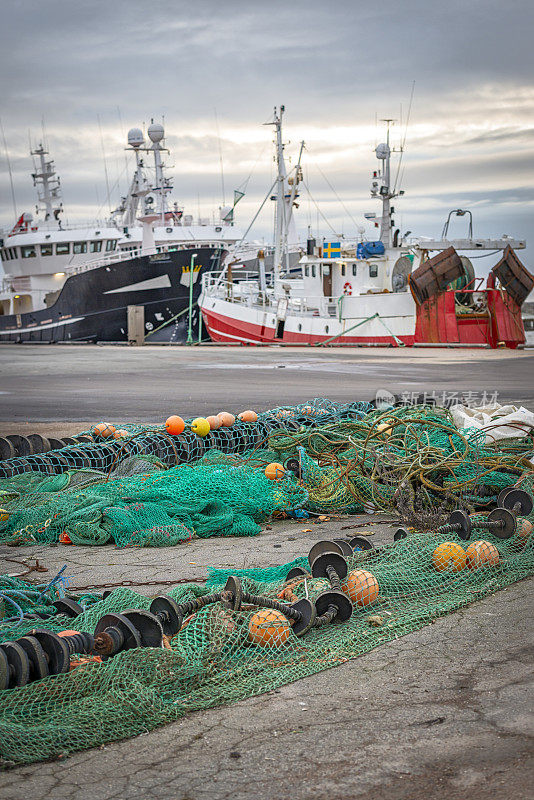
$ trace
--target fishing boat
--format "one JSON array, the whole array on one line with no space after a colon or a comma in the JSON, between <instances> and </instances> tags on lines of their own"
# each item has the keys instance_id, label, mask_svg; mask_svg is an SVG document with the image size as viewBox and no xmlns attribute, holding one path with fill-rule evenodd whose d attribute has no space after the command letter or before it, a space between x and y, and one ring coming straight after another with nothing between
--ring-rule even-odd
<instances>
[{"instance_id":1,"label":"fishing boat","mask_svg":"<svg viewBox=\"0 0 534 800\"><path fill-rule=\"evenodd\" d=\"M162 124L152 122L147 131L150 144L146 146L142 130L133 127L128 134L128 148L135 153L136 167L128 193L109 220L78 226L64 225L61 185L48 151L41 143L32 153L38 161L33 176L38 198L38 220L29 213L23 213L2 241L0 251L4 275L0 283L0 342L122 341L127 340L127 309L130 304L144 307L144 331L155 340L184 341L190 326L183 317L193 299L192 323L195 330L198 324L196 302L200 289L200 277L204 271L218 271L228 252L243 235L233 224L233 207L223 208L218 221L200 220L196 223L176 203L170 205L168 196L173 186L163 170L164 130ZM147 181L142 155L143 151L153 154L155 181Z\"/></svg>"},{"instance_id":2,"label":"fishing boat","mask_svg":"<svg viewBox=\"0 0 534 800\"><path fill-rule=\"evenodd\" d=\"M282 140L282 115L275 113L278 206L273 273L269 274L260 266L259 276L245 275L237 279L223 270L219 275L204 274L199 306L211 340L231 344L334 345L424 345L516 347L526 343L520 308L534 286L534 278L519 260L516 251L526 247L525 241L505 236L498 238L481 238L473 236L471 211L464 209L451 210L440 239L409 238L394 226L392 199L405 193L392 186L390 132L388 123L386 140L374 150L380 167L373 171L371 196L382 201L382 215L366 214L380 230L379 238L320 242L309 236L306 253L299 262L299 275L287 269L287 239L298 185L303 181L300 159L288 177L286 170ZM472 261L465 253L480 255L491 252L502 254L486 280L476 278ZM447 232L453 215L470 218L468 234L464 239L450 239Z\"/></svg>"}]
</instances>

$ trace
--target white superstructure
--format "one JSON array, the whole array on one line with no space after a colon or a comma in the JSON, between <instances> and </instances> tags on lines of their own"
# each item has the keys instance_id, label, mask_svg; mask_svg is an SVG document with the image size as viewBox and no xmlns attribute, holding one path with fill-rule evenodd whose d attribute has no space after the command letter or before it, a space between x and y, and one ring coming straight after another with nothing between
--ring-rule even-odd
<instances>
[{"instance_id":1,"label":"white superstructure","mask_svg":"<svg viewBox=\"0 0 534 800\"><path fill-rule=\"evenodd\" d=\"M149 145L139 127L128 132L128 150L135 155L135 169L128 192L110 219L74 226L62 223L63 206L60 180L46 148L41 144L30 153L37 159L32 176L37 195L36 215L26 212L21 215L12 229L4 233L0 253L4 275L0 274L0 314L15 314L47 308L53 303L69 275L108 263L143 254L143 228L139 217L154 216L152 226L155 248L165 250L179 244L220 242L229 248L241 239L241 232L233 223L233 206L219 209L216 219L195 219L175 202L171 204L169 196L172 191L172 182L166 175L162 156L165 151L163 124L152 121L147 130ZM154 181L149 181L142 154L151 154L154 164Z\"/></svg>"}]
</instances>

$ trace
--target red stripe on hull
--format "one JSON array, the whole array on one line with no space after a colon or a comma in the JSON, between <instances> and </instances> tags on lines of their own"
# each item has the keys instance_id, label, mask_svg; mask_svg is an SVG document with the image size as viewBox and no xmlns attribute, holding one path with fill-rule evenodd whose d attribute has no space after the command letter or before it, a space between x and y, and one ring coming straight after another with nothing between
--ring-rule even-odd
<instances>
[{"instance_id":1,"label":"red stripe on hull","mask_svg":"<svg viewBox=\"0 0 534 800\"><path fill-rule=\"evenodd\" d=\"M316 344L328 341L332 337L328 335L324 336L285 331L282 339L276 339L274 335L274 329L264 327L216 313L210 310L202 309L202 314L204 322L212 340L216 342L223 342L237 345L241 343L252 344ZM332 345L341 344L367 344L388 346L396 343L393 337L385 335L372 337L340 336L332 341ZM397 337L406 345L411 346L414 342L414 335Z\"/></svg>"}]
</instances>

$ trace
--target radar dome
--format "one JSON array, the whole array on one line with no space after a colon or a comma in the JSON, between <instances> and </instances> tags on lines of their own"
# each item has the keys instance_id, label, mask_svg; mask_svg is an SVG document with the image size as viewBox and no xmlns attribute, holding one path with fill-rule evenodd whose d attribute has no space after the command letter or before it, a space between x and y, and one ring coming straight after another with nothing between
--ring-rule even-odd
<instances>
[{"instance_id":1,"label":"radar dome","mask_svg":"<svg viewBox=\"0 0 534 800\"><path fill-rule=\"evenodd\" d=\"M387 158L390 154L390 150L389 146L385 143L380 143L377 147L375 151L377 158L382 160Z\"/></svg>"},{"instance_id":2,"label":"radar dome","mask_svg":"<svg viewBox=\"0 0 534 800\"><path fill-rule=\"evenodd\" d=\"M144 138L142 130L138 128L133 128L128 131L128 144L132 147L136 148L142 146L144 143Z\"/></svg>"},{"instance_id":3,"label":"radar dome","mask_svg":"<svg viewBox=\"0 0 534 800\"><path fill-rule=\"evenodd\" d=\"M164 128L162 124L158 123L152 123L148 128L148 135L152 142L156 143L161 141L164 137Z\"/></svg>"}]
</instances>

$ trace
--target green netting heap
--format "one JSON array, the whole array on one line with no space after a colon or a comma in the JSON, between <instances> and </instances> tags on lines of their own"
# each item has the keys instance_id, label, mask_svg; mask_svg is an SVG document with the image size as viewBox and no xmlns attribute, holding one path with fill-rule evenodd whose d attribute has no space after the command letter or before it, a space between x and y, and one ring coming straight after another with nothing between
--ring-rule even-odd
<instances>
[{"instance_id":1,"label":"green netting heap","mask_svg":"<svg viewBox=\"0 0 534 800\"><path fill-rule=\"evenodd\" d=\"M169 649L143 648L127 651L101 663L92 660L75 667L67 674L52 676L20 688L3 691L0 700L0 762L4 767L64 756L69 753L144 733L196 710L205 709L258 694L334 666L417 629L450 612L532 574L534 565L532 537L502 541L484 533L483 537L498 550L500 563L456 571L437 571L433 564L433 552L445 537L432 533L414 533L405 539L377 551L365 552L349 559L349 570L363 569L378 581L379 593L370 605L356 606L349 622L327 625L299 639L286 630L283 637L266 639L266 647L250 641L249 628L255 609L232 612L220 603L209 605L186 620L180 632L171 639ZM240 571L246 588L276 598L292 599L287 594L315 597L324 587L324 579L297 580L289 587L282 580L293 563L266 569ZM68 624L69 628L92 632L98 619L107 612L119 612L127 608L148 608L151 599L121 587ZM179 602L210 592L209 586L182 585L168 592ZM221 587L228 573L222 570L213 570L208 584ZM467 543L448 535L447 539L465 547ZM42 625L57 631L57 621Z\"/></svg>"},{"instance_id":2,"label":"green netting heap","mask_svg":"<svg viewBox=\"0 0 534 800\"><path fill-rule=\"evenodd\" d=\"M503 488L514 483L532 465L526 460L534 454L531 437L485 445L483 432L472 430L458 431L447 409L425 406L405 406L378 412L365 404L339 405L322 398L305 404L266 411L263 417L296 422L295 432L277 429L254 449L236 456L211 450L198 462L167 469L154 457L142 455L121 460L110 475L90 469L72 470L56 476L33 471L0 481L0 507L8 513L0 524L0 542L12 544L67 542L82 545L114 543L118 546L167 546L190 540L192 536L250 536L259 533L261 523L274 514L302 512L319 513L355 513L367 510L398 511L410 503L425 511L440 507L444 513L460 505L472 511L486 508ZM265 465L272 461L284 461L291 456L299 458L302 475L299 480L289 471L282 480L272 482L264 476Z\"/></svg>"},{"instance_id":3,"label":"green netting heap","mask_svg":"<svg viewBox=\"0 0 534 800\"><path fill-rule=\"evenodd\" d=\"M307 488L309 496L305 507L312 511L353 513L367 509L394 511L398 508L400 493L418 491L424 506L430 508L448 499L453 507L461 500L474 508L483 507L496 498L501 489L514 483L523 472L533 469L528 460L534 453L532 438L528 437L498 441L491 445L484 444L485 434L477 429L458 430L448 410L432 406L402 406L385 411L371 410L361 420L338 422L314 428L303 429L297 433L275 432L269 437L269 446L280 461L290 456L298 456L303 472L303 485Z\"/></svg>"},{"instance_id":4,"label":"green netting heap","mask_svg":"<svg viewBox=\"0 0 534 800\"><path fill-rule=\"evenodd\" d=\"M80 483L80 473L45 476L30 473L30 492L22 491L26 474L2 481L3 506L10 514L9 519L0 525L0 540L19 544L32 542L47 543L55 542L65 533L72 543L82 545L104 544L113 541L119 546L166 546L189 540L194 535L201 538L212 536L253 536L260 532L260 523L276 512L298 508L307 498L306 491L293 480L274 482L267 479L262 471L246 464L236 464L235 460L215 451L211 451L201 462L153 472L108 479L102 474L90 473L85 483Z\"/></svg>"}]
</instances>

